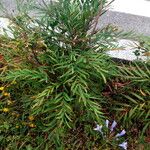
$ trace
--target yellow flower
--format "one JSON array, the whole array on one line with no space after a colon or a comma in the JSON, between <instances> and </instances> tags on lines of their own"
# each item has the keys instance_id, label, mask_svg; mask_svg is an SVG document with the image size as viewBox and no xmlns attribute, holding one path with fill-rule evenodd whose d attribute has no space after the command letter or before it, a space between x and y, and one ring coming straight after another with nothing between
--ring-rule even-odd
<instances>
[{"instance_id":1,"label":"yellow flower","mask_svg":"<svg viewBox=\"0 0 150 150\"><path fill-rule=\"evenodd\" d=\"M30 116L27 118L31 121L33 121L35 118L32 116Z\"/></svg>"},{"instance_id":2,"label":"yellow flower","mask_svg":"<svg viewBox=\"0 0 150 150\"><path fill-rule=\"evenodd\" d=\"M3 110L2 111L6 113L9 112L9 108L3 108Z\"/></svg>"},{"instance_id":3,"label":"yellow flower","mask_svg":"<svg viewBox=\"0 0 150 150\"><path fill-rule=\"evenodd\" d=\"M18 129L19 127L17 124L16 128Z\"/></svg>"},{"instance_id":4,"label":"yellow flower","mask_svg":"<svg viewBox=\"0 0 150 150\"><path fill-rule=\"evenodd\" d=\"M35 128L36 126L36 125L32 123L28 125L30 126L28 127Z\"/></svg>"},{"instance_id":5,"label":"yellow flower","mask_svg":"<svg viewBox=\"0 0 150 150\"><path fill-rule=\"evenodd\" d=\"M4 89L4 87L0 87L0 91L3 91Z\"/></svg>"},{"instance_id":6,"label":"yellow flower","mask_svg":"<svg viewBox=\"0 0 150 150\"><path fill-rule=\"evenodd\" d=\"M4 92L6 93L3 93L4 96L10 96L10 93Z\"/></svg>"}]
</instances>

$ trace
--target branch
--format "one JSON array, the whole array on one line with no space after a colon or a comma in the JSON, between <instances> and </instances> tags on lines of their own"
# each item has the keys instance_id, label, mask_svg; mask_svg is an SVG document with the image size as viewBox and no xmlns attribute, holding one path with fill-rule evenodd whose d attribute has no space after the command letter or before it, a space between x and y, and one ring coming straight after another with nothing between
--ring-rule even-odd
<instances>
[{"instance_id":1,"label":"branch","mask_svg":"<svg viewBox=\"0 0 150 150\"><path fill-rule=\"evenodd\" d=\"M93 29L91 33L91 35L95 33L98 22L100 15L101 17L103 7L102 0L100 3L100 7L99 5L100 8L98 13L96 17L95 16L94 24L95 22Z\"/></svg>"},{"instance_id":2,"label":"branch","mask_svg":"<svg viewBox=\"0 0 150 150\"><path fill-rule=\"evenodd\" d=\"M100 4L99 8L100 6L100 9L96 17L95 16L94 24L95 22L93 29L91 33L91 35L96 33L97 32L96 29L100 16L104 14L107 10L106 9L103 13L102 11L104 7L103 6L102 0L101 0ZM114 3L114 0L112 0L112 1L108 3L105 7L107 8L113 1Z\"/></svg>"}]
</instances>

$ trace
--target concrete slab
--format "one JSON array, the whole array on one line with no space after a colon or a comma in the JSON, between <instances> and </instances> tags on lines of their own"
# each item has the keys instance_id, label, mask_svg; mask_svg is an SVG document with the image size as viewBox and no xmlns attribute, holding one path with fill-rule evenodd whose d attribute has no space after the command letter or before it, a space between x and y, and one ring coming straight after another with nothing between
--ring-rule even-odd
<instances>
[{"instance_id":1,"label":"concrete slab","mask_svg":"<svg viewBox=\"0 0 150 150\"><path fill-rule=\"evenodd\" d=\"M118 12L122 12L130 14L137 15L141 16L150 17L150 0L115 0L112 4L111 9Z\"/></svg>"}]
</instances>

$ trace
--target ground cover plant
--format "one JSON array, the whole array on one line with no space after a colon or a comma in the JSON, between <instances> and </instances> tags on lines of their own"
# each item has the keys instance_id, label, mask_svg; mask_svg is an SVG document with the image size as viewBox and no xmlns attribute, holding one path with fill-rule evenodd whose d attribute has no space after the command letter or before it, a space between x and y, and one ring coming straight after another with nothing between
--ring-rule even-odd
<instances>
[{"instance_id":1,"label":"ground cover plant","mask_svg":"<svg viewBox=\"0 0 150 150\"><path fill-rule=\"evenodd\" d=\"M94 150L109 149L135 149L138 144L132 144L140 138L146 146L149 141L149 127L150 123L149 116L150 116L149 101L150 96L149 87L150 78L149 63L140 63L121 65L113 61L105 52L111 49L117 49L116 41L120 38L125 38L128 34L118 30L116 27L110 25L99 30L97 26L100 16L106 11L109 4L106 0L60 0L56 2L51 1L48 3L43 1L41 4L37 5L31 1L23 1L17 1L17 10L14 16L6 13L5 7L1 6L10 22L9 30L13 36L9 37L7 31L0 38L0 81L1 85L0 90L0 149L5 150L25 149L30 150L35 149L39 150L43 149L48 150L54 149L63 150L71 149L75 150L80 149L96 149ZM36 13L36 17L28 11L33 9ZM122 138L116 139L116 135Z\"/></svg>"}]
</instances>

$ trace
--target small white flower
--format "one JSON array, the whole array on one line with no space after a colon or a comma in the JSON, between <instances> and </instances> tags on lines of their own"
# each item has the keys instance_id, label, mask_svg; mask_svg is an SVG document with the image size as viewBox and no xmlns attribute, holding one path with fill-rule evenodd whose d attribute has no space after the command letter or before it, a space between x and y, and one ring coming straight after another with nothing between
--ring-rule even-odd
<instances>
[{"instance_id":1,"label":"small white flower","mask_svg":"<svg viewBox=\"0 0 150 150\"><path fill-rule=\"evenodd\" d=\"M115 136L117 137L115 138L120 137L126 134L126 132L127 131L123 130Z\"/></svg>"},{"instance_id":2,"label":"small white flower","mask_svg":"<svg viewBox=\"0 0 150 150\"><path fill-rule=\"evenodd\" d=\"M99 131L102 135L103 134L102 129L102 125L98 126L100 125L96 125L96 128L94 128L95 131Z\"/></svg>"},{"instance_id":3,"label":"small white flower","mask_svg":"<svg viewBox=\"0 0 150 150\"><path fill-rule=\"evenodd\" d=\"M106 120L105 122L107 129L109 125L109 120Z\"/></svg>"},{"instance_id":4,"label":"small white flower","mask_svg":"<svg viewBox=\"0 0 150 150\"><path fill-rule=\"evenodd\" d=\"M124 143L119 144L119 147L124 148L122 149L127 150L127 142L122 142Z\"/></svg>"},{"instance_id":5,"label":"small white flower","mask_svg":"<svg viewBox=\"0 0 150 150\"><path fill-rule=\"evenodd\" d=\"M117 124L118 123L114 120L110 128L111 133L112 132L116 126Z\"/></svg>"}]
</instances>

